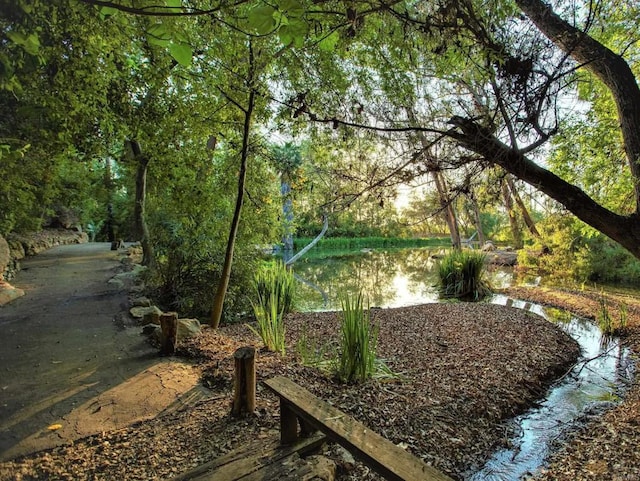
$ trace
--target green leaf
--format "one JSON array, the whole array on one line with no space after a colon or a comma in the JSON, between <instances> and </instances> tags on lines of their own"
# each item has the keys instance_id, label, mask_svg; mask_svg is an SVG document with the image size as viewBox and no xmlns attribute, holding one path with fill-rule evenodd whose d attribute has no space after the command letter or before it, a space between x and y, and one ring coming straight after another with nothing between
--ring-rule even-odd
<instances>
[{"instance_id":1,"label":"green leaf","mask_svg":"<svg viewBox=\"0 0 640 481\"><path fill-rule=\"evenodd\" d=\"M39 51L40 45L39 39L35 33L32 33L27 36L19 32L8 32L6 35L17 45L22 46L26 52L32 55L37 55Z\"/></svg>"},{"instance_id":2,"label":"green leaf","mask_svg":"<svg viewBox=\"0 0 640 481\"><path fill-rule=\"evenodd\" d=\"M164 24L154 24L147 32L147 39L150 44L157 45L163 47L169 46L171 36Z\"/></svg>"},{"instance_id":3,"label":"green leaf","mask_svg":"<svg viewBox=\"0 0 640 481\"><path fill-rule=\"evenodd\" d=\"M302 19L292 19L290 23L281 27L278 32L280 40L284 45L288 45L292 43L297 47L302 47L308 32L308 25Z\"/></svg>"},{"instance_id":4,"label":"green leaf","mask_svg":"<svg viewBox=\"0 0 640 481\"><path fill-rule=\"evenodd\" d=\"M301 3L297 0L281 0L279 6L279 10L286 13L291 17L301 17L305 12L304 8Z\"/></svg>"},{"instance_id":5,"label":"green leaf","mask_svg":"<svg viewBox=\"0 0 640 481\"><path fill-rule=\"evenodd\" d=\"M115 15L118 11L116 8L110 7L105 7L107 6L100 8L99 12L102 18L105 18L109 16Z\"/></svg>"},{"instance_id":6,"label":"green leaf","mask_svg":"<svg viewBox=\"0 0 640 481\"><path fill-rule=\"evenodd\" d=\"M165 2L167 7L181 7L182 5L182 0L166 0Z\"/></svg>"},{"instance_id":7,"label":"green leaf","mask_svg":"<svg viewBox=\"0 0 640 481\"><path fill-rule=\"evenodd\" d=\"M40 47L40 43L37 35L31 33L27 38L25 43L23 47L29 54L33 55L37 55L39 51Z\"/></svg>"},{"instance_id":8,"label":"green leaf","mask_svg":"<svg viewBox=\"0 0 640 481\"><path fill-rule=\"evenodd\" d=\"M27 36L19 32L7 32L6 34L9 38L13 42L18 45L24 45L25 41L26 43Z\"/></svg>"},{"instance_id":9,"label":"green leaf","mask_svg":"<svg viewBox=\"0 0 640 481\"><path fill-rule=\"evenodd\" d=\"M169 51L172 57L181 65L187 67L191 66L193 52L191 46L185 43L171 43L169 46Z\"/></svg>"},{"instance_id":10,"label":"green leaf","mask_svg":"<svg viewBox=\"0 0 640 481\"><path fill-rule=\"evenodd\" d=\"M265 35L273 31L276 25L273 15L276 11L275 9L269 6L259 6L249 11L248 18L249 25L257 31L260 35Z\"/></svg>"},{"instance_id":11,"label":"green leaf","mask_svg":"<svg viewBox=\"0 0 640 481\"><path fill-rule=\"evenodd\" d=\"M329 52L334 51L337 44L340 38L339 32L335 31L329 35L323 38L318 44L319 48L324 51Z\"/></svg>"}]
</instances>

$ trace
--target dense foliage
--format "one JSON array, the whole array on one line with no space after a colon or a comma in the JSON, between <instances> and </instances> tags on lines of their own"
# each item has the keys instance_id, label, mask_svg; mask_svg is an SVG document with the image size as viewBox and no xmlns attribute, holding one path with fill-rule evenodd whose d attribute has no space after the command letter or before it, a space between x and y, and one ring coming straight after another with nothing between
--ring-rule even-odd
<instances>
[{"instance_id":1,"label":"dense foliage","mask_svg":"<svg viewBox=\"0 0 640 481\"><path fill-rule=\"evenodd\" d=\"M447 233L456 247L465 239L488 236L519 246L530 243L576 256L587 267L580 277L632 279L638 269L599 236L568 237L554 245L553 232L537 232L535 222L566 209L640 259L640 112L637 28L640 11L636 2L605 1L582 8L561 0L552 6L537 0L496 1L452 0L429 2L312 2L305 0L203 1L195 7L182 0L101 2L93 0L3 0L0 6L0 235L62 222L88 230L99 241L115 236L142 241L149 265L157 263L156 286L167 306L200 314L209 311L216 284L228 317L246 311L251 276L260 246L290 240L292 234L314 236L327 215L331 236L406 236ZM402 214L398 211L399 185L419 186L419 195ZM627 266L622 274L605 273L612 260ZM548 196L526 190L518 178Z\"/></svg>"}]
</instances>

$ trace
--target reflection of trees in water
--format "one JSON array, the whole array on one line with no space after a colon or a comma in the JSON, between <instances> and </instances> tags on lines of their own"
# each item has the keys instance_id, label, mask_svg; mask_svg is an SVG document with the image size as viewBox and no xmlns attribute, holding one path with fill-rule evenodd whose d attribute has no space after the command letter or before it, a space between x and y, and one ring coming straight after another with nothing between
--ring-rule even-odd
<instances>
[{"instance_id":1,"label":"reflection of trees in water","mask_svg":"<svg viewBox=\"0 0 640 481\"><path fill-rule=\"evenodd\" d=\"M371 306L382 306L391 304L397 296L397 287L393 282L400 279L405 282L398 282L413 295L422 298L434 292L435 276L435 261L430 257L435 251L428 249L405 249L394 251L383 251L361 252L322 259L301 261L295 265L295 273L328 294L330 301L324 308L339 308L339 296L344 293L355 293L360 288L368 298ZM320 308L322 304L318 291L303 285L298 287L301 308Z\"/></svg>"}]
</instances>

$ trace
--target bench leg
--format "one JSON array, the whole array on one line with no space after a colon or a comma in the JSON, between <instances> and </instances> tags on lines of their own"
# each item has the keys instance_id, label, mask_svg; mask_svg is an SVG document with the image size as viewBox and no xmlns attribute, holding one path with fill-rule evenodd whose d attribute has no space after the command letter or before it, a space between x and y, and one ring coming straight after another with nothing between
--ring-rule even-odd
<instances>
[{"instance_id":1,"label":"bench leg","mask_svg":"<svg viewBox=\"0 0 640 481\"><path fill-rule=\"evenodd\" d=\"M281 443L286 445L295 443L298 439L298 422L296 414L291 409L286 401L281 398L280 401L280 419Z\"/></svg>"},{"instance_id":2,"label":"bench leg","mask_svg":"<svg viewBox=\"0 0 640 481\"><path fill-rule=\"evenodd\" d=\"M316 432L317 432L317 429L312 426L312 425L301 418L299 418L300 430L300 435L305 438L310 437Z\"/></svg>"}]
</instances>

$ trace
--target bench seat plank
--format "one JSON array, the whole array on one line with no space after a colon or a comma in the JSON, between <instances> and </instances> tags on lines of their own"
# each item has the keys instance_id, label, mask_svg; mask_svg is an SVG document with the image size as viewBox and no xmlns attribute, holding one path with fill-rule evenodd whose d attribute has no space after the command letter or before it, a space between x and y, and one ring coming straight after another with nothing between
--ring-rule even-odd
<instances>
[{"instance_id":1,"label":"bench seat plank","mask_svg":"<svg viewBox=\"0 0 640 481\"><path fill-rule=\"evenodd\" d=\"M302 387L285 377L279 376L265 381L265 385L272 391L279 396L282 402L300 418L327 435L329 439L340 444L372 468L389 480L396 481L452 481L452 479L425 463L421 460L368 428L363 424L329 404L321 400Z\"/></svg>"}]
</instances>

